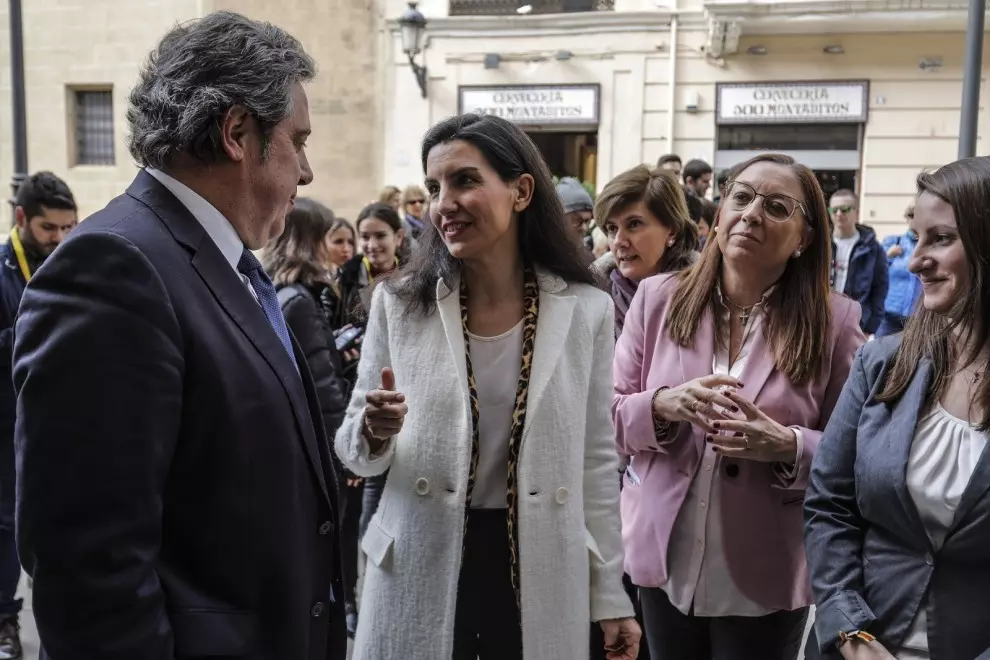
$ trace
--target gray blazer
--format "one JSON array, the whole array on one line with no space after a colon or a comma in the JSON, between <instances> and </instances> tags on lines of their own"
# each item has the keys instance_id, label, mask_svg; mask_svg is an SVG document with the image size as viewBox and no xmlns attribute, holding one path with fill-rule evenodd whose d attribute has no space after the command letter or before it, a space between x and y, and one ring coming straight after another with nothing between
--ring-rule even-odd
<instances>
[{"instance_id":1,"label":"gray blazer","mask_svg":"<svg viewBox=\"0 0 990 660\"><path fill-rule=\"evenodd\" d=\"M805 545L817 612L815 625L818 647L810 640L809 651L822 651L825 657L839 657L834 646L841 631L868 630L896 655L926 593L930 595L927 613L931 660L990 660L990 451L983 454L960 503L953 524L941 549L935 552L906 487L906 467L917 420L924 407L932 374L932 364L922 359L904 396L893 406L875 400L900 341L900 334L872 341L859 349L848 379L814 457L805 503Z\"/></svg>"}]
</instances>

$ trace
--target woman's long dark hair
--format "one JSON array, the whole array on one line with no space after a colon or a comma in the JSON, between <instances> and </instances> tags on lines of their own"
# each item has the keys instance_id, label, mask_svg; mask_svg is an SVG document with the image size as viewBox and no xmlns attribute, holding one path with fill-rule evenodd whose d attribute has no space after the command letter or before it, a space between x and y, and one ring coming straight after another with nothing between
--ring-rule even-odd
<instances>
[{"instance_id":1,"label":"woman's long dark hair","mask_svg":"<svg viewBox=\"0 0 990 660\"><path fill-rule=\"evenodd\" d=\"M981 358L981 354L990 342L990 222L990 157L976 157L959 160L946 165L931 173L922 173L917 180L917 194L930 193L950 205L954 213L960 240L965 251L969 280L968 285L947 315L926 309L920 302L907 321L901 341L877 399L891 404L900 399L908 387L921 360L926 358L932 362L932 381L929 388L929 405L940 398L950 383L955 368L969 366ZM990 431L990 376L984 371L974 396L982 410L981 431ZM958 342L952 338L958 332Z\"/></svg>"},{"instance_id":2,"label":"woman's long dark hair","mask_svg":"<svg viewBox=\"0 0 990 660\"><path fill-rule=\"evenodd\" d=\"M277 287L300 283L310 286L319 283L332 284L333 280L326 256L325 239L334 226L334 215L330 209L315 200L301 197L296 199L293 209L287 216L283 233L271 242L263 256L263 265Z\"/></svg>"},{"instance_id":3,"label":"woman's long dark hair","mask_svg":"<svg viewBox=\"0 0 990 660\"><path fill-rule=\"evenodd\" d=\"M598 284L591 270L591 254L573 240L564 218L564 210L552 181L551 175L538 149L528 136L515 124L495 116L467 114L452 117L439 123L429 130L423 140L421 158L425 172L430 151L438 145L455 141L464 141L478 149L504 182L512 182L524 174L530 174L535 182L531 203L518 217L519 245L524 262L554 274L571 283ZM452 289L453 279L459 269L459 261L451 256L440 234L428 217L419 239L419 247L408 264L387 285L394 294L407 302L407 312L432 313L436 306L436 286L439 277ZM435 212L435 205L431 205L430 216Z\"/></svg>"}]
</instances>

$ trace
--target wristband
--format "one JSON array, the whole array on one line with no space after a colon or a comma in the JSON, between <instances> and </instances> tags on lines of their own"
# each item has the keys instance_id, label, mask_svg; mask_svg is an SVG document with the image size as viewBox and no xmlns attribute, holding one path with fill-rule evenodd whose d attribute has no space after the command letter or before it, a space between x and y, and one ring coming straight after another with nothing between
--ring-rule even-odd
<instances>
[{"instance_id":1,"label":"wristband","mask_svg":"<svg viewBox=\"0 0 990 660\"><path fill-rule=\"evenodd\" d=\"M876 641L876 637L865 631L859 630L847 632L840 632L837 647L840 647L853 640L857 640L868 644Z\"/></svg>"},{"instance_id":2,"label":"wristband","mask_svg":"<svg viewBox=\"0 0 990 660\"><path fill-rule=\"evenodd\" d=\"M651 412L653 420L655 436L658 440L666 436L670 430L672 422L669 420L662 418L658 418L654 407L657 396L664 391L670 388L667 386L662 386L656 390L651 400Z\"/></svg>"}]
</instances>

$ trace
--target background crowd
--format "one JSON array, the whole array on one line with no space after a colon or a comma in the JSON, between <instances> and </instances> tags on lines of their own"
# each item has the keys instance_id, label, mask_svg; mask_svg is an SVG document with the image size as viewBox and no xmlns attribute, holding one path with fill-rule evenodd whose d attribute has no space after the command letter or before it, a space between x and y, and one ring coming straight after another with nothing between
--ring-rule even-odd
<instances>
[{"instance_id":1,"label":"background crowd","mask_svg":"<svg viewBox=\"0 0 990 660\"><path fill-rule=\"evenodd\" d=\"M50 658L191 657L342 658L346 632L357 658L716 658L989 658L990 459L984 452L990 420L988 255L990 251L990 158L965 159L919 175L904 234L882 239L859 219L856 192L839 188L827 198L813 172L787 155L764 153L719 174L707 163L670 154L622 172L593 196L577 179L554 179L533 142L514 123L468 114L438 122L422 140L423 185L388 186L351 221L295 191L313 180L304 151L309 125L305 91L314 63L287 32L220 12L171 32L155 49L132 99L132 153L144 168L127 192L79 227L71 190L52 172L35 173L17 191L15 224L0 263L0 337L12 388L0 404L0 645L0 659L18 658L18 556L33 579L39 629ZM207 83L222 91L199 116L177 109ZM240 54L260 84L248 94L226 60ZM814 632L802 644L814 604Z\"/></svg>"}]
</instances>

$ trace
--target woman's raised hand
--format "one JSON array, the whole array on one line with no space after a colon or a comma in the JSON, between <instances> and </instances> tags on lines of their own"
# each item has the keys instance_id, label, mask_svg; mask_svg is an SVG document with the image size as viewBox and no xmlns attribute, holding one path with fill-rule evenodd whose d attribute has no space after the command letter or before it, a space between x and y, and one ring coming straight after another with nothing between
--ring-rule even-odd
<instances>
[{"instance_id":1,"label":"woman's raised hand","mask_svg":"<svg viewBox=\"0 0 990 660\"><path fill-rule=\"evenodd\" d=\"M377 453L386 440L398 434L401 430L408 408L405 402L405 395L395 391L395 377L391 368L382 368L381 377L381 384L379 388L367 392L364 414L364 434L369 443L372 453Z\"/></svg>"}]
</instances>

